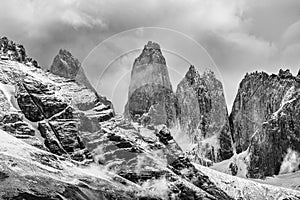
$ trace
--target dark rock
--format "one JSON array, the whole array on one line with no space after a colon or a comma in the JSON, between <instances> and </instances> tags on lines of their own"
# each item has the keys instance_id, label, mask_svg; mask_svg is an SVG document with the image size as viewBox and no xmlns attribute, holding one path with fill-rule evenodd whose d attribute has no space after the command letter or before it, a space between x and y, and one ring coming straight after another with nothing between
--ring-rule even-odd
<instances>
[{"instance_id":1,"label":"dark rock","mask_svg":"<svg viewBox=\"0 0 300 200\"><path fill-rule=\"evenodd\" d=\"M165 127L164 128L160 130L158 134L156 134L156 135L163 144L168 145L168 141L173 140L173 136L172 138L170 131Z\"/></svg>"},{"instance_id":2,"label":"dark rock","mask_svg":"<svg viewBox=\"0 0 300 200\"><path fill-rule=\"evenodd\" d=\"M40 132L42 137L45 138L45 145L50 151L51 152L58 155L66 154L67 153L63 148L54 132L52 127L48 124L44 122L39 122L38 125L38 129Z\"/></svg>"},{"instance_id":3,"label":"dark rock","mask_svg":"<svg viewBox=\"0 0 300 200\"><path fill-rule=\"evenodd\" d=\"M231 170L231 174L234 176L237 174L238 170L238 166L234 163L230 163L229 168Z\"/></svg>"},{"instance_id":4,"label":"dark rock","mask_svg":"<svg viewBox=\"0 0 300 200\"><path fill-rule=\"evenodd\" d=\"M293 78L293 75L291 74L289 69L285 70L280 69L279 72L278 76L280 76L278 77L283 79L286 78Z\"/></svg>"},{"instance_id":5,"label":"dark rock","mask_svg":"<svg viewBox=\"0 0 300 200\"><path fill-rule=\"evenodd\" d=\"M1 172L0 170L0 181L2 181L9 177L9 175L4 172Z\"/></svg>"},{"instance_id":6,"label":"dark rock","mask_svg":"<svg viewBox=\"0 0 300 200\"><path fill-rule=\"evenodd\" d=\"M51 85L45 85L36 81L32 80L27 80L22 83L18 85L17 99L19 106L28 120L35 122L40 121L44 119L47 119L51 117L55 114L64 110L68 106L63 100L53 96L53 89L51 92Z\"/></svg>"},{"instance_id":7,"label":"dark rock","mask_svg":"<svg viewBox=\"0 0 300 200\"><path fill-rule=\"evenodd\" d=\"M120 148L131 148L132 146L133 145L129 142L119 142L121 143L117 143L116 146Z\"/></svg>"}]
</instances>

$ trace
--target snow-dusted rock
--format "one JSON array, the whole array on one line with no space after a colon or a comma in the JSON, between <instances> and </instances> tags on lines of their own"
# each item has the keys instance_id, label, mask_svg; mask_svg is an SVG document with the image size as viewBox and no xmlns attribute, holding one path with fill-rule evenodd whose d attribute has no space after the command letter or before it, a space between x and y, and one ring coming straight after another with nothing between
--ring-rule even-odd
<instances>
[{"instance_id":1,"label":"snow-dusted rock","mask_svg":"<svg viewBox=\"0 0 300 200\"><path fill-rule=\"evenodd\" d=\"M230 119L232 133L237 152L239 153L248 149L250 158L248 169L248 176L259 178L272 175L279 173L284 158L289 148L299 152L300 143L299 139L300 135L299 112L299 83L295 77L287 70L280 70L278 75L273 74L269 75L263 72L257 72L246 75L240 84L239 90L234 102Z\"/></svg>"},{"instance_id":2,"label":"snow-dusted rock","mask_svg":"<svg viewBox=\"0 0 300 200\"><path fill-rule=\"evenodd\" d=\"M230 158L233 154L231 142L227 109L222 83L215 77L214 72L207 70L202 74L199 73L194 66L191 66L182 81L177 86L176 94L180 111L178 116L182 137L188 137L194 148L188 151L191 159L205 165L209 164L209 161L205 161L207 158L211 162L218 162L222 160Z\"/></svg>"}]
</instances>

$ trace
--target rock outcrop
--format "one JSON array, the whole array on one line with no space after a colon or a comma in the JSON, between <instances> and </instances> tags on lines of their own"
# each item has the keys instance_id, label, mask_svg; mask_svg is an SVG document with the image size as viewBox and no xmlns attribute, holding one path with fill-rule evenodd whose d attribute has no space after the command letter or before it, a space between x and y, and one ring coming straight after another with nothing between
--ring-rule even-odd
<instances>
[{"instance_id":1,"label":"rock outcrop","mask_svg":"<svg viewBox=\"0 0 300 200\"><path fill-rule=\"evenodd\" d=\"M225 97L223 91L222 83L217 79L212 71L206 70L201 76L194 66L191 65L183 80L178 84L176 94L180 111L178 116L181 132L189 138L192 144L197 145L190 151L190 155L196 159L196 157L200 157L200 163L205 161L201 161L201 157L207 158L213 162L218 162L230 158L233 154L230 135L228 115Z\"/></svg>"},{"instance_id":2,"label":"rock outcrop","mask_svg":"<svg viewBox=\"0 0 300 200\"><path fill-rule=\"evenodd\" d=\"M154 125L165 124L170 127L176 121L177 103L176 98L173 92L165 59L162 54L159 44L149 41L145 46L139 57L135 59L131 73L131 79L128 94L128 101L125 107L125 116L130 119L137 121L143 119Z\"/></svg>"},{"instance_id":3,"label":"rock outcrop","mask_svg":"<svg viewBox=\"0 0 300 200\"><path fill-rule=\"evenodd\" d=\"M246 75L240 84L237 96L234 102L230 119L232 134L236 147L237 153L247 150L249 155L248 168L248 176L259 178L276 174L280 172L283 161L289 149L300 153L299 145L300 129L299 118L300 120L299 109L300 101L299 96L300 92L299 87L300 83L298 78L293 76L288 70L280 70L278 75L273 74L269 75L263 72L257 72Z\"/></svg>"},{"instance_id":4,"label":"rock outcrop","mask_svg":"<svg viewBox=\"0 0 300 200\"><path fill-rule=\"evenodd\" d=\"M39 68L40 66L38 65L37 61L31 58L27 55L24 47L22 46L24 45L14 43L11 39L10 41L7 37L2 37L0 40L0 60L10 60L17 61L24 64L28 65L32 65Z\"/></svg>"},{"instance_id":5,"label":"rock outcrop","mask_svg":"<svg viewBox=\"0 0 300 200\"><path fill-rule=\"evenodd\" d=\"M72 54L68 51L64 49L60 49L58 55L56 55L50 67L49 71L54 74L57 75L74 80L78 83L83 85L92 90L95 91L95 90L90 83L87 78L82 67L81 68L81 64L78 59L74 58Z\"/></svg>"}]
</instances>

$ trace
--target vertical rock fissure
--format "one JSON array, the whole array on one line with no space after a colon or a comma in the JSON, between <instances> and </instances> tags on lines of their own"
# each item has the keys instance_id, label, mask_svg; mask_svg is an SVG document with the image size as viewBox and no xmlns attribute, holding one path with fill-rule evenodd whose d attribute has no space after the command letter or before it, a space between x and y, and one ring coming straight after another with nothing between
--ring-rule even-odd
<instances>
[{"instance_id":1,"label":"vertical rock fissure","mask_svg":"<svg viewBox=\"0 0 300 200\"><path fill-rule=\"evenodd\" d=\"M60 143L58 144L61 149L66 154L67 154L66 150L63 147L59 138L59 135L46 116L46 115L43 110L40 106L35 100L31 93L30 93L23 80L21 80L22 82L20 83L24 88L30 97L30 98L35 105L43 116L46 122L49 126L55 135L55 138L56 136L58 142Z\"/></svg>"}]
</instances>

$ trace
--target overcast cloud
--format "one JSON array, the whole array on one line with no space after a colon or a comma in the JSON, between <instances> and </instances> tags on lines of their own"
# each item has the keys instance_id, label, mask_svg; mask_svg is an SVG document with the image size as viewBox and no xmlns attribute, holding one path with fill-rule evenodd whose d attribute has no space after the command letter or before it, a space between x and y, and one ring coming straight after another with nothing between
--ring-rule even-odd
<instances>
[{"instance_id":1,"label":"overcast cloud","mask_svg":"<svg viewBox=\"0 0 300 200\"><path fill-rule=\"evenodd\" d=\"M35 0L1 0L0 25L0 34L25 45L28 54L36 59L43 67L48 68L60 48L69 49L75 57L82 61L95 46L105 39L115 34L132 28L153 26L170 28L185 33L204 46L218 66L223 78L228 104L232 104L239 82L246 72L261 70L277 73L280 68L290 68L294 74L298 72L300 61L300 0L228 0L224 1L218 0L192 0L188 1L166 0L55 0L48 1Z\"/></svg>"}]
</instances>

